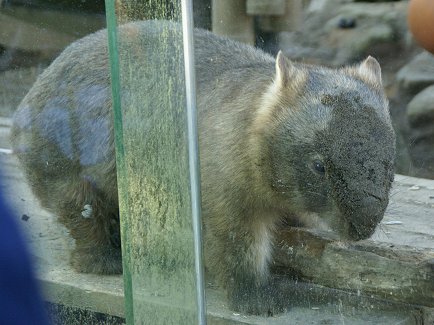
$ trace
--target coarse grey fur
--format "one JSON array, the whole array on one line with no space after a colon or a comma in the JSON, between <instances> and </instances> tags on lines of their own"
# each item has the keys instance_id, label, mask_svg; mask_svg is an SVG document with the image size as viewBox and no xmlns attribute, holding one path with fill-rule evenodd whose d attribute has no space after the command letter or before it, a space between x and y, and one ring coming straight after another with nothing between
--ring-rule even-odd
<instances>
[{"instance_id":1,"label":"coarse grey fur","mask_svg":"<svg viewBox=\"0 0 434 325\"><path fill-rule=\"evenodd\" d=\"M201 30L195 30L195 47L203 214L204 218L206 267L228 291L232 308L249 313L266 314L281 311L285 303L278 290L279 280L268 273L272 256L275 233L285 220L292 224L332 230L344 239L357 240L369 237L382 218L387 205L393 174L395 139L388 112L388 102L381 87L381 70L376 60L370 57L357 66L335 69L292 63L280 53L276 59L256 49ZM21 162L32 187L43 206L57 213L77 243L71 261L77 271L109 274L122 272L119 233L119 225L109 68L106 31L100 31L71 44L39 78L22 102L15 115L12 137L13 147ZM151 45L163 30L169 30L174 38L180 36L179 26L168 22L147 21L131 23L119 28L120 39L136 51L145 51L151 62L159 56L151 51ZM93 218L83 218L80 211L91 201Z\"/></svg>"}]
</instances>

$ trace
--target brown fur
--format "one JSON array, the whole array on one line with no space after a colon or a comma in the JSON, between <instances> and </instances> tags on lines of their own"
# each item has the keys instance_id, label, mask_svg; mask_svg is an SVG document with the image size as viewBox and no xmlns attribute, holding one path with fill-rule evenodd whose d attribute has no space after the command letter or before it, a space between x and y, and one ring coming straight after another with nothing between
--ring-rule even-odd
<instances>
[{"instance_id":1,"label":"brown fur","mask_svg":"<svg viewBox=\"0 0 434 325\"><path fill-rule=\"evenodd\" d=\"M381 71L375 59L369 58L358 66L335 70L292 63L280 53L276 60L265 53L204 31L195 30L195 45L202 184L202 202L205 236L205 255L207 268L227 290L233 309L258 314L279 312L285 307L287 298L280 289L283 282L270 274L275 233L283 218L291 218L291 223L333 230L344 238L359 239L369 237L383 216L393 176L394 134L390 122L387 99L381 89ZM41 76L18 109L12 134L12 141L34 191L44 206L58 214L77 242L72 256L72 265L80 272L119 273L121 269L117 191L106 40L105 32L99 32L71 45ZM162 29L167 28L177 37L181 35L177 25L159 22L136 22L120 29L123 41L131 42L131 49L141 51L138 40L158 38ZM107 148L108 160L101 161L97 155L95 164L83 164L79 146L95 137L94 148ZM65 108L71 124L70 145L67 134L59 133L65 119L63 110L55 112L53 121L45 121L44 115L52 98L62 98L60 106ZM90 135L79 131L80 124L96 117L95 122L109 122L109 133L102 137L95 131ZM85 110L72 101L73 95L83 90L95 90L88 95ZM83 218L82 211L86 204L92 204L92 218ZM153 80L142 80L144 86Z\"/></svg>"}]
</instances>

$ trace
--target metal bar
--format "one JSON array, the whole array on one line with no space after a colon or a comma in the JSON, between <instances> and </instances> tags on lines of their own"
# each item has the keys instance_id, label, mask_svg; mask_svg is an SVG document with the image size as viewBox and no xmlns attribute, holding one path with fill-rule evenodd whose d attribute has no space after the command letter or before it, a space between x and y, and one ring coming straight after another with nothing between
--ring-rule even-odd
<instances>
[{"instance_id":1,"label":"metal bar","mask_svg":"<svg viewBox=\"0 0 434 325\"><path fill-rule=\"evenodd\" d=\"M194 57L193 22L192 0L181 0L182 12L182 26L183 34L184 54L186 93L187 115L188 139L188 148L192 212L194 240L195 263L196 288L198 312L198 324L202 325L206 325L205 297L204 284L202 254L202 240L201 203L200 180L199 157L196 103L196 87Z\"/></svg>"}]
</instances>

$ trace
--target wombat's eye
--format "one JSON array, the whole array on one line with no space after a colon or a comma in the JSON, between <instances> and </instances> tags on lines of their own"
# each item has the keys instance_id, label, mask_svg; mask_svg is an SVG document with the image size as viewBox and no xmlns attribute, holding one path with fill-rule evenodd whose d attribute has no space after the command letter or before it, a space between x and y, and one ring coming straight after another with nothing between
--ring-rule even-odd
<instances>
[{"instance_id":1,"label":"wombat's eye","mask_svg":"<svg viewBox=\"0 0 434 325\"><path fill-rule=\"evenodd\" d=\"M314 162L313 160L312 166L313 170L319 174L324 175L325 173L325 167L323 162L319 160L315 160Z\"/></svg>"}]
</instances>

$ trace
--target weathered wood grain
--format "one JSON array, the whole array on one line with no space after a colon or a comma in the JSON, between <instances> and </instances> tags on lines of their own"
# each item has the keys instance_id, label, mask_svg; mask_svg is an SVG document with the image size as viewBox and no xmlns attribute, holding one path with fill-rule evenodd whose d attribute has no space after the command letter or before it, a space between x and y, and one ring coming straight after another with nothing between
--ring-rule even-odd
<instances>
[{"instance_id":1,"label":"weathered wood grain","mask_svg":"<svg viewBox=\"0 0 434 325\"><path fill-rule=\"evenodd\" d=\"M377 242L367 240L353 243L337 241L320 234L296 228L281 232L276 258L276 268L283 270L290 270L294 273L299 275L300 280L308 281L328 287L352 291L361 294L397 302L434 307L434 253L432 249Z\"/></svg>"}]
</instances>

